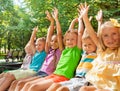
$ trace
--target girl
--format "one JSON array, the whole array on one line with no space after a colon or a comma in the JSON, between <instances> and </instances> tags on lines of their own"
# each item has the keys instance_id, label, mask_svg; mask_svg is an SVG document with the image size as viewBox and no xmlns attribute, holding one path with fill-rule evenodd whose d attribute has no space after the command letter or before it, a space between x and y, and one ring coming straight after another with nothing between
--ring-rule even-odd
<instances>
[{"instance_id":1,"label":"girl","mask_svg":"<svg viewBox=\"0 0 120 91\"><path fill-rule=\"evenodd\" d=\"M50 26L48 30L47 38L46 43L46 47L45 47L47 55L45 60L40 70L37 74L38 76L42 77L52 74L53 72L56 68L56 66L59 60L61 53L63 49L62 33L60 25L58 19L57 21L58 17L58 13L56 9L55 12L52 14L53 18L51 16L49 12L47 10L46 12L47 18L50 22ZM11 90L15 89L15 90L19 91L24 85L25 83L39 78L40 77L31 77L31 78L20 80L19 82L14 82L11 87ZM53 35L54 29L54 18L56 22L57 31L57 35ZM17 83L17 87L15 84Z\"/></svg>"},{"instance_id":2,"label":"girl","mask_svg":"<svg viewBox=\"0 0 120 91\"><path fill-rule=\"evenodd\" d=\"M45 91L49 86L55 82L60 82L68 80L74 76L74 72L78 64L81 54L81 42L77 42L81 40L82 30L81 28L79 32L78 33L78 35L76 31L67 31L64 36L65 48L62 52L61 56L56 69L53 74L44 78L42 78L26 83L22 89L22 91ZM56 7L54 10L55 11L57 11Z\"/></svg>"},{"instance_id":3,"label":"girl","mask_svg":"<svg viewBox=\"0 0 120 91\"><path fill-rule=\"evenodd\" d=\"M100 31L98 33L98 38L97 36L94 31L94 30L91 25L88 19L88 13L89 7L86 3L85 5L81 4L81 12L83 19L84 22L89 34L91 38L97 46L98 48L98 55L96 59L94 60L92 69L87 73L86 78L89 82L94 85L92 86L85 86L80 89L80 91L120 91L120 64L119 66L120 60L120 24L117 23L119 22L112 20L113 21L108 21L104 23L100 26Z\"/></svg>"}]
</instances>

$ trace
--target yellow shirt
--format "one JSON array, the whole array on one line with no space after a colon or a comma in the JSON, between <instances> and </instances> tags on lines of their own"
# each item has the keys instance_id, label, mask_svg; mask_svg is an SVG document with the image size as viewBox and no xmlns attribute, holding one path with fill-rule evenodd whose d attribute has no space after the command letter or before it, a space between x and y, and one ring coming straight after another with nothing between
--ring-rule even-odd
<instances>
[{"instance_id":1,"label":"yellow shirt","mask_svg":"<svg viewBox=\"0 0 120 91\"><path fill-rule=\"evenodd\" d=\"M106 49L105 51L98 53L98 55L96 59L94 60L92 69L86 74L86 79L90 82L95 86L98 88L107 89L111 91L111 90L114 91L120 91L120 48L119 48L115 50Z\"/></svg>"}]
</instances>

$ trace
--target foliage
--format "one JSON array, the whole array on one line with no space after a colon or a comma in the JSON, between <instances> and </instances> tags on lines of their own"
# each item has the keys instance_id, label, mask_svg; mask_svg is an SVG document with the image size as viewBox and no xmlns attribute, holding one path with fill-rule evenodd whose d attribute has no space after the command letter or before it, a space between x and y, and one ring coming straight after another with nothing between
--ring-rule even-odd
<instances>
[{"instance_id":1,"label":"foliage","mask_svg":"<svg viewBox=\"0 0 120 91\"><path fill-rule=\"evenodd\" d=\"M45 11L48 10L51 12L54 7L57 7L59 11L59 19L62 27L63 35L68 28L71 21L78 16L77 8L80 3L84 3L86 1L90 6L89 16L93 16L92 24L97 31L97 23L95 19L95 15L97 14L98 10L102 9L103 10L103 14L104 20L107 20L112 17L117 19L120 20L120 16L119 18L120 12L120 4L119 0L19 0L17 1L21 1L21 5L16 5L12 2L16 0L0 0L0 41L0 49L4 47L6 49L24 49L24 47L28 41L30 37L32 30L33 27L37 26L39 27L39 31L38 32L37 37L44 36L46 36L48 25L49 27L49 22L46 20Z\"/></svg>"}]
</instances>

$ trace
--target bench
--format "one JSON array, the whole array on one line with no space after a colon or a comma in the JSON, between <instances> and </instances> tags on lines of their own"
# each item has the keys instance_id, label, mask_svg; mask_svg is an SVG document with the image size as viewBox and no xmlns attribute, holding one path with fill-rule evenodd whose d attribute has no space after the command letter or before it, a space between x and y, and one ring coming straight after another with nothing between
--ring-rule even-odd
<instances>
[{"instance_id":1,"label":"bench","mask_svg":"<svg viewBox=\"0 0 120 91\"><path fill-rule=\"evenodd\" d=\"M5 56L5 58L6 62L10 62L10 58L11 59L13 63L15 60L16 59L18 60L16 61L21 61L24 57L24 51L8 51L8 52Z\"/></svg>"},{"instance_id":2,"label":"bench","mask_svg":"<svg viewBox=\"0 0 120 91\"><path fill-rule=\"evenodd\" d=\"M21 67L22 63L23 62L3 62L1 63L0 64L0 73L1 73L6 70L15 70Z\"/></svg>"}]
</instances>

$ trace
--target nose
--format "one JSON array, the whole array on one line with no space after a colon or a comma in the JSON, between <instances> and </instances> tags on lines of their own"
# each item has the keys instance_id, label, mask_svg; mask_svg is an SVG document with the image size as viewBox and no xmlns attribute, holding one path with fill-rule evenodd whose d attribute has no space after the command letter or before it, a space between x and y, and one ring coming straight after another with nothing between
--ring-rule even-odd
<instances>
[{"instance_id":1,"label":"nose","mask_svg":"<svg viewBox=\"0 0 120 91\"><path fill-rule=\"evenodd\" d=\"M89 46L86 46L86 49L89 49Z\"/></svg>"},{"instance_id":2,"label":"nose","mask_svg":"<svg viewBox=\"0 0 120 91\"><path fill-rule=\"evenodd\" d=\"M112 35L108 37L108 41L111 42L115 41L114 40L114 37Z\"/></svg>"}]
</instances>

